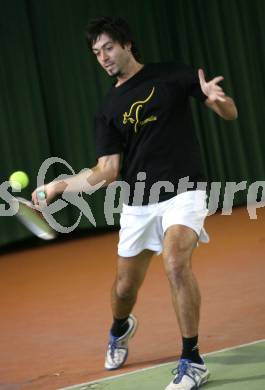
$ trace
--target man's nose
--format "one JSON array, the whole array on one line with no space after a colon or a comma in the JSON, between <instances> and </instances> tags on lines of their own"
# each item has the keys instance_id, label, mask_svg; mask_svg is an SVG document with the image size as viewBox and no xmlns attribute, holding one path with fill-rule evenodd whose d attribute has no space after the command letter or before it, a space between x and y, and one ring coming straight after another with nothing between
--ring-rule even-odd
<instances>
[{"instance_id":1,"label":"man's nose","mask_svg":"<svg viewBox=\"0 0 265 390\"><path fill-rule=\"evenodd\" d=\"M108 56L106 52L102 51L101 56L101 57L102 62L106 62L104 61L108 60Z\"/></svg>"}]
</instances>

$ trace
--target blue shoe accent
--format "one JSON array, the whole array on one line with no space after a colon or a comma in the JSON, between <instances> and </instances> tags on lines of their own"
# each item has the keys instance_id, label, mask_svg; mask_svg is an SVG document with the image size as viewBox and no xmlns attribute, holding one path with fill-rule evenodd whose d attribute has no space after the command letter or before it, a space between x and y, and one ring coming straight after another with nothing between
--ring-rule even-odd
<instances>
[{"instance_id":1,"label":"blue shoe accent","mask_svg":"<svg viewBox=\"0 0 265 390\"><path fill-rule=\"evenodd\" d=\"M195 363L188 359L180 359L178 367L172 370L172 373L175 377L171 382L166 388L165 390L197 390L202 385L207 382L210 374L204 362L200 364Z\"/></svg>"},{"instance_id":2,"label":"blue shoe accent","mask_svg":"<svg viewBox=\"0 0 265 390\"><path fill-rule=\"evenodd\" d=\"M132 338L137 328L137 319L131 314L128 319L129 327L125 334L120 337L113 336L110 331L109 337L109 341L106 353L105 360L105 368L108 370L114 370L119 368L123 366L127 359L128 355L128 343L130 338Z\"/></svg>"},{"instance_id":3,"label":"blue shoe accent","mask_svg":"<svg viewBox=\"0 0 265 390\"><path fill-rule=\"evenodd\" d=\"M174 384L177 384L181 382L184 375L190 376L188 374L188 372L189 368L192 361L188 359L180 359L178 367L172 370L172 374L176 376L174 380L173 381Z\"/></svg>"}]
</instances>

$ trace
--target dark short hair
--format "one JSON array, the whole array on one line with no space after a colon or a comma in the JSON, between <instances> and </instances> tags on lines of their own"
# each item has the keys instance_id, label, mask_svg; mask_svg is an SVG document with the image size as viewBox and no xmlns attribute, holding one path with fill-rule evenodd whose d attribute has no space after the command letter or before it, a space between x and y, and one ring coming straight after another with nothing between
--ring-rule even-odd
<instances>
[{"instance_id":1,"label":"dark short hair","mask_svg":"<svg viewBox=\"0 0 265 390\"><path fill-rule=\"evenodd\" d=\"M92 52L92 47L98 38L101 34L105 33L111 37L113 41L120 43L123 48L125 44L130 42L132 46L131 51L135 59L139 61L141 57L136 46L133 38L132 33L128 24L125 20L119 17L99 17L101 18L91 19L85 29L85 35L90 49Z\"/></svg>"}]
</instances>

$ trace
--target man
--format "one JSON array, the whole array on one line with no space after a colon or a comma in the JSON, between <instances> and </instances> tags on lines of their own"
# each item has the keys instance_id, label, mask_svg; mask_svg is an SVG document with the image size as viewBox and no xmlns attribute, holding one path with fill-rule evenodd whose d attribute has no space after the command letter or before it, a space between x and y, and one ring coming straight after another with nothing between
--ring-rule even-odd
<instances>
[{"instance_id":1,"label":"man","mask_svg":"<svg viewBox=\"0 0 265 390\"><path fill-rule=\"evenodd\" d=\"M48 203L56 195L65 191L80 191L86 189L79 184L86 179L88 185L95 185L103 180L108 184L116 180L120 172L120 164L122 178L128 184L130 190L124 204L120 222L121 226L118 250L118 261L117 274L112 290L112 303L113 321L105 361L105 369L114 370L123 366L128 356L128 341L135 333L137 326L137 320L132 313L139 289L142 284L153 254L162 252L166 271L171 289L173 303L182 335L183 349L175 377L165 390L189 390L197 388L208 380L209 372L199 353L198 340L200 297L198 285L191 268L191 258L198 241L207 242L209 238L203 227L204 220L207 214L205 190L201 189L199 183L205 180L202 173L199 149L194 130L188 97L192 96L201 101L223 118L229 120L237 119L237 111L233 100L225 94L219 84L223 77L217 77L206 83L203 70L199 70L197 76L190 67L183 64L142 64L128 25L123 19L104 17L90 22L86 30L86 36L90 47L103 69L116 80L106 97L95 119L95 132L98 163L90 172L84 172L66 180L49 183L44 188ZM38 202L36 189L32 196L34 204Z\"/></svg>"}]
</instances>

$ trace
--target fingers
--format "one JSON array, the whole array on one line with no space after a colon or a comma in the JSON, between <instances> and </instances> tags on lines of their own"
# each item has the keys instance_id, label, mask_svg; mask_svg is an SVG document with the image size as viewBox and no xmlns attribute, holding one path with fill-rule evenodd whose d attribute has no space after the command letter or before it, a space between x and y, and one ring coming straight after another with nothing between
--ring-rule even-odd
<instances>
[{"instance_id":1,"label":"fingers","mask_svg":"<svg viewBox=\"0 0 265 390\"><path fill-rule=\"evenodd\" d=\"M41 206L45 204L46 206L46 194L45 187L38 187L32 194L32 203L36 206Z\"/></svg>"},{"instance_id":2,"label":"fingers","mask_svg":"<svg viewBox=\"0 0 265 390\"><path fill-rule=\"evenodd\" d=\"M199 69L198 72L198 76L201 84L204 83L206 83L205 76L203 69ZM215 77L207 83L211 83L216 84L222 81L223 79L224 81L224 77L222 76L217 76Z\"/></svg>"},{"instance_id":3,"label":"fingers","mask_svg":"<svg viewBox=\"0 0 265 390\"><path fill-rule=\"evenodd\" d=\"M226 100L227 99L220 97L222 96L219 96L215 99L222 102L225 102Z\"/></svg>"},{"instance_id":4,"label":"fingers","mask_svg":"<svg viewBox=\"0 0 265 390\"><path fill-rule=\"evenodd\" d=\"M37 196L38 200L45 200L46 198L46 193L43 191L37 191Z\"/></svg>"},{"instance_id":5,"label":"fingers","mask_svg":"<svg viewBox=\"0 0 265 390\"><path fill-rule=\"evenodd\" d=\"M211 94L215 94L217 96L225 96L225 95L224 91L220 88L220 89L215 88L217 87L213 87L211 90Z\"/></svg>"},{"instance_id":6,"label":"fingers","mask_svg":"<svg viewBox=\"0 0 265 390\"><path fill-rule=\"evenodd\" d=\"M32 194L32 203L37 207L43 208L48 206L51 203L52 199L56 197L58 193L56 191L56 182L51 182L49 183L41 186L35 189L33 193Z\"/></svg>"},{"instance_id":7,"label":"fingers","mask_svg":"<svg viewBox=\"0 0 265 390\"><path fill-rule=\"evenodd\" d=\"M198 76L201 84L206 82L204 73L203 69L199 69L198 72Z\"/></svg>"},{"instance_id":8,"label":"fingers","mask_svg":"<svg viewBox=\"0 0 265 390\"><path fill-rule=\"evenodd\" d=\"M212 94L208 96L208 99L213 102L217 101L224 102L226 101L225 96L226 96L225 93L210 93Z\"/></svg>"},{"instance_id":9,"label":"fingers","mask_svg":"<svg viewBox=\"0 0 265 390\"><path fill-rule=\"evenodd\" d=\"M34 205L38 205L38 201L37 197L36 190L32 193L31 198L32 198L32 202Z\"/></svg>"},{"instance_id":10,"label":"fingers","mask_svg":"<svg viewBox=\"0 0 265 390\"><path fill-rule=\"evenodd\" d=\"M218 76L214 78L210 81L215 84L216 84L223 80L225 78L222 76Z\"/></svg>"},{"instance_id":11,"label":"fingers","mask_svg":"<svg viewBox=\"0 0 265 390\"><path fill-rule=\"evenodd\" d=\"M216 93L213 93L212 96L213 96L215 100L224 101L225 101L225 96L226 96L224 92L220 92Z\"/></svg>"},{"instance_id":12,"label":"fingers","mask_svg":"<svg viewBox=\"0 0 265 390\"><path fill-rule=\"evenodd\" d=\"M222 76L218 76L214 77L211 81L206 82L204 73L203 69L198 69L198 75L202 91L207 96L210 101L216 101L225 102L226 100L225 98L225 94L221 86L217 84L222 81L225 78Z\"/></svg>"},{"instance_id":13,"label":"fingers","mask_svg":"<svg viewBox=\"0 0 265 390\"><path fill-rule=\"evenodd\" d=\"M223 90L220 86L216 85L215 88L216 91L218 91L222 92Z\"/></svg>"}]
</instances>

